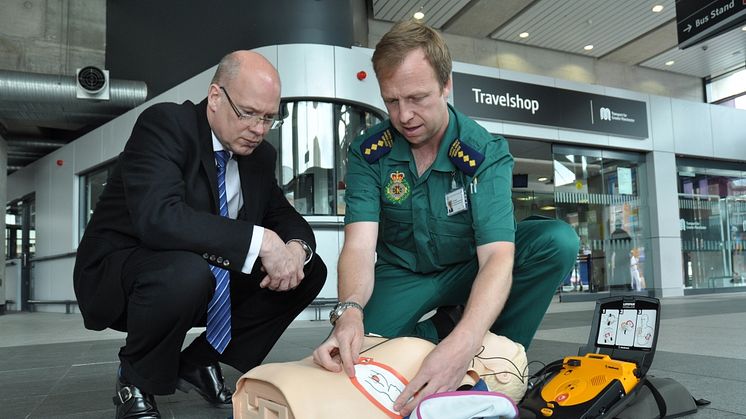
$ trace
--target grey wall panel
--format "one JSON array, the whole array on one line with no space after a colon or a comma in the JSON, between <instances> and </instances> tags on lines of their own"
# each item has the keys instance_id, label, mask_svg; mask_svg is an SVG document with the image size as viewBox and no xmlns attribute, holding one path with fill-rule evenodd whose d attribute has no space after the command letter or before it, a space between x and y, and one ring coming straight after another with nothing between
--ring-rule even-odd
<instances>
[{"instance_id":1,"label":"grey wall panel","mask_svg":"<svg viewBox=\"0 0 746 419\"><path fill-rule=\"evenodd\" d=\"M557 79L548 76L514 71L501 69L498 74L500 78L526 83L536 84L539 85L556 87ZM483 70L481 71L485 74L479 74L482 75L489 76L490 72Z\"/></svg>"},{"instance_id":2,"label":"grey wall panel","mask_svg":"<svg viewBox=\"0 0 746 419\"><path fill-rule=\"evenodd\" d=\"M102 132L103 149L102 154L103 161L105 161L116 158L122 151L126 142L130 135L138 115L143 110L139 107L134 110L130 111L123 115L109 122L100 128Z\"/></svg>"},{"instance_id":3,"label":"grey wall panel","mask_svg":"<svg viewBox=\"0 0 746 419\"><path fill-rule=\"evenodd\" d=\"M531 125L505 122L502 125L503 132L492 132L506 136L525 138L531 138L545 140L559 140L559 130L553 128Z\"/></svg>"},{"instance_id":4,"label":"grey wall panel","mask_svg":"<svg viewBox=\"0 0 746 419\"><path fill-rule=\"evenodd\" d=\"M675 151L677 153L695 156L708 157L713 157L713 142L709 109L712 105L690 102L676 99L672 99L673 133L674 133Z\"/></svg>"},{"instance_id":5,"label":"grey wall panel","mask_svg":"<svg viewBox=\"0 0 746 419\"><path fill-rule=\"evenodd\" d=\"M655 151L647 154L647 172L649 195L649 204L652 209L651 214L651 236L656 237L680 237L678 217L679 208L677 190L677 174L676 157L674 153L663 151Z\"/></svg>"},{"instance_id":6,"label":"grey wall panel","mask_svg":"<svg viewBox=\"0 0 746 419\"><path fill-rule=\"evenodd\" d=\"M683 279L681 244L678 217L679 212L677 191L676 158L675 153L662 151L655 151L647 154L647 173L649 194L648 199L648 204L651 209L650 213L652 258L653 278L657 281L654 285L657 295L670 296L683 296Z\"/></svg>"},{"instance_id":7,"label":"grey wall panel","mask_svg":"<svg viewBox=\"0 0 746 419\"><path fill-rule=\"evenodd\" d=\"M613 136L610 135L609 138L608 144L610 147L641 151L649 151L653 149L653 144L651 138L645 139L641 139Z\"/></svg>"},{"instance_id":8,"label":"grey wall panel","mask_svg":"<svg viewBox=\"0 0 746 419\"><path fill-rule=\"evenodd\" d=\"M75 158L73 170L75 174L79 174L98 164L102 161L103 154L103 130L96 129L76 140L72 143Z\"/></svg>"},{"instance_id":9,"label":"grey wall panel","mask_svg":"<svg viewBox=\"0 0 746 419\"><path fill-rule=\"evenodd\" d=\"M375 108L381 112L386 113L384 104L381 98L379 86L370 59L372 55L372 50L360 48L347 49L349 48L334 47L334 54L335 76L334 78L336 98L356 102ZM357 73L363 70L366 74L366 78L362 80L358 80Z\"/></svg>"},{"instance_id":10,"label":"grey wall panel","mask_svg":"<svg viewBox=\"0 0 746 419\"><path fill-rule=\"evenodd\" d=\"M495 68L472 64L459 62L454 62L452 70L455 72L459 72L498 78L505 71ZM508 75L513 75L518 73L511 72L507 72Z\"/></svg>"},{"instance_id":11,"label":"grey wall panel","mask_svg":"<svg viewBox=\"0 0 746 419\"><path fill-rule=\"evenodd\" d=\"M42 159L37 161L33 168L35 173L32 192L35 192L36 215L35 224L37 233L36 244L36 256L50 255L50 237L54 227L52 224L54 203L51 198L52 172L52 155L47 155ZM73 219L69 219L66 224L70 224Z\"/></svg>"},{"instance_id":12,"label":"grey wall panel","mask_svg":"<svg viewBox=\"0 0 746 419\"><path fill-rule=\"evenodd\" d=\"M598 94L603 95L607 94L606 91L606 87L598 85L588 84L575 81L570 81L562 79L555 79L553 85L558 88L585 92Z\"/></svg>"},{"instance_id":13,"label":"grey wall panel","mask_svg":"<svg viewBox=\"0 0 746 419\"><path fill-rule=\"evenodd\" d=\"M558 139L563 142L567 142L572 143L598 147L608 147L609 143L609 136L607 135L562 129L558 131Z\"/></svg>"},{"instance_id":14,"label":"grey wall panel","mask_svg":"<svg viewBox=\"0 0 746 419\"><path fill-rule=\"evenodd\" d=\"M77 242L77 237L74 220L78 218L77 210L78 203L74 179L76 179L74 171L75 147L64 147L51 154L48 164L49 172L48 183L41 185L38 191L42 192L39 196L50 199L46 204L51 206L47 213L48 218L48 227L43 234L36 235L42 237L46 245L43 255L53 255L67 253ZM41 207L42 203L38 201L37 208ZM58 162L62 162L61 166Z\"/></svg>"},{"instance_id":15,"label":"grey wall panel","mask_svg":"<svg viewBox=\"0 0 746 419\"><path fill-rule=\"evenodd\" d=\"M20 170L14 172L7 177L7 191L6 202L21 198L27 194L33 192L35 187L36 167L40 164L35 162L31 165L27 166Z\"/></svg>"},{"instance_id":16,"label":"grey wall panel","mask_svg":"<svg viewBox=\"0 0 746 419\"><path fill-rule=\"evenodd\" d=\"M495 134L500 134L505 132L504 124L500 122L480 120L475 121L489 132Z\"/></svg>"},{"instance_id":17,"label":"grey wall panel","mask_svg":"<svg viewBox=\"0 0 746 419\"><path fill-rule=\"evenodd\" d=\"M746 111L720 106L711 106L710 111L713 141L713 147L714 157L732 160L736 159L746 161Z\"/></svg>"},{"instance_id":18,"label":"grey wall panel","mask_svg":"<svg viewBox=\"0 0 746 419\"><path fill-rule=\"evenodd\" d=\"M675 148L673 130L673 120L671 98L650 95L649 103L650 131L654 149L660 151L673 152Z\"/></svg>"},{"instance_id":19,"label":"grey wall panel","mask_svg":"<svg viewBox=\"0 0 746 419\"><path fill-rule=\"evenodd\" d=\"M277 68L278 66L278 51L279 47L276 45L269 45L271 46L266 46L254 49L252 50L264 56L268 60Z\"/></svg>"},{"instance_id":20,"label":"grey wall panel","mask_svg":"<svg viewBox=\"0 0 746 419\"><path fill-rule=\"evenodd\" d=\"M197 103L203 100L207 95L212 78L217 68L217 64L183 83L178 85L169 92L174 94L175 99L173 100L177 103L181 103L188 100Z\"/></svg>"},{"instance_id":21,"label":"grey wall panel","mask_svg":"<svg viewBox=\"0 0 746 419\"><path fill-rule=\"evenodd\" d=\"M657 293L655 294L664 297L674 297L683 295L683 261L681 251L682 246L680 237L661 237L654 242L653 251L653 256L655 262L653 264L654 278L661 282L655 286Z\"/></svg>"},{"instance_id":22,"label":"grey wall panel","mask_svg":"<svg viewBox=\"0 0 746 419\"><path fill-rule=\"evenodd\" d=\"M304 44L296 44L294 45L286 45L278 50L278 68L283 85L282 90L283 97L335 97L334 82L334 51L332 47L328 46Z\"/></svg>"},{"instance_id":23,"label":"grey wall panel","mask_svg":"<svg viewBox=\"0 0 746 419\"><path fill-rule=\"evenodd\" d=\"M30 295L32 299L75 299L73 284L70 278L73 270L74 262L74 258L63 259L34 262L33 267L33 288ZM64 313L67 311L65 305L49 305L49 306L38 307L38 311ZM60 274L64 272L70 272L69 276ZM74 312L78 312L77 307L74 307Z\"/></svg>"}]
</instances>

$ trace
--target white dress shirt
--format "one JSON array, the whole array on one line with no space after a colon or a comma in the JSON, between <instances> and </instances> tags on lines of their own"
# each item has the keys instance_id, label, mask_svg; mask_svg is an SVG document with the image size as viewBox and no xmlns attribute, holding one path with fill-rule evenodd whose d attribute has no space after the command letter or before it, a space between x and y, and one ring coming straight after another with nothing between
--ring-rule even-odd
<instances>
[{"instance_id":1,"label":"white dress shirt","mask_svg":"<svg viewBox=\"0 0 746 419\"><path fill-rule=\"evenodd\" d=\"M240 178L238 170L237 161L233 158L233 153L225 149L219 141L213 131L212 135L213 151L227 151L229 154L226 170L225 179L226 195L228 207L229 218L236 219L239 210L244 204L241 189ZM255 224L253 228L253 234L248 253L241 271L246 274L250 273L259 254L264 233L264 228Z\"/></svg>"}]
</instances>

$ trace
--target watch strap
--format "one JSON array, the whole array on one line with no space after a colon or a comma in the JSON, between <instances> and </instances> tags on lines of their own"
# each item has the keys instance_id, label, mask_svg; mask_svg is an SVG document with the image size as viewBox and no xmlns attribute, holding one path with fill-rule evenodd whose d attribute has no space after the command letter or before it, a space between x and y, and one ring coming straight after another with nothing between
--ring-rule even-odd
<instances>
[{"instance_id":1,"label":"watch strap","mask_svg":"<svg viewBox=\"0 0 746 419\"><path fill-rule=\"evenodd\" d=\"M313 250L304 240L300 239L291 239L286 242L286 244L287 244L291 242L295 242L299 243L305 252L306 253L306 257L304 263L304 265L308 264L312 258L314 254Z\"/></svg>"},{"instance_id":2,"label":"watch strap","mask_svg":"<svg viewBox=\"0 0 746 419\"><path fill-rule=\"evenodd\" d=\"M360 310L361 314L364 313L364 309L359 303L352 301L347 301L343 302L338 302L330 312L330 323L334 326L336 322L343 313L349 308L355 308Z\"/></svg>"}]
</instances>

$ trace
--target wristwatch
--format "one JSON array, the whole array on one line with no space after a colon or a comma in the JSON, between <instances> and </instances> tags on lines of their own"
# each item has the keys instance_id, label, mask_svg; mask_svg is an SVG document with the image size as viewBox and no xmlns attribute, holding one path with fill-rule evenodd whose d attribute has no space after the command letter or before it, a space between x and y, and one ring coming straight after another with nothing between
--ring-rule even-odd
<instances>
[{"instance_id":1,"label":"wristwatch","mask_svg":"<svg viewBox=\"0 0 746 419\"><path fill-rule=\"evenodd\" d=\"M363 307L359 304L355 302L351 301L344 302L338 302L330 312L329 319L330 317L330 323L334 326L336 322L347 309L352 307L358 309L363 314Z\"/></svg>"},{"instance_id":2,"label":"wristwatch","mask_svg":"<svg viewBox=\"0 0 746 419\"><path fill-rule=\"evenodd\" d=\"M286 242L286 243L295 242L299 243L305 252L306 254L306 258L304 262L304 265L308 264L312 258L314 253L310 246L303 240L301 239L291 239Z\"/></svg>"}]
</instances>

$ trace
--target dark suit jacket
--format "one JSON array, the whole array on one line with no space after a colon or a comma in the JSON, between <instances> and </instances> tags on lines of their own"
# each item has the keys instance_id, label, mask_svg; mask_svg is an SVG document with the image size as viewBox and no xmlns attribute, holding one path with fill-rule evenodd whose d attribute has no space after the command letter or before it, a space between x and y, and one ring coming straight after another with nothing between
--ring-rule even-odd
<instances>
[{"instance_id":1,"label":"dark suit jacket","mask_svg":"<svg viewBox=\"0 0 746 419\"><path fill-rule=\"evenodd\" d=\"M308 224L286 200L275 178L276 150L265 141L248 156L237 156L244 206L235 220L219 216L216 169L212 145L211 132L206 115L207 100L196 105L188 101L180 105L172 103L157 104L142 112L98 202L78 249L74 272L74 287L86 328L100 330L109 327L121 316L125 307L125 297L121 280L123 266L130 254L139 246L155 250L184 250L200 255L214 255L228 261L229 266L212 261L207 261L233 271L241 271L252 239L253 227L257 225L274 230L282 239L301 238L315 250L314 234Z\"/></svg>"}]
</instances>

